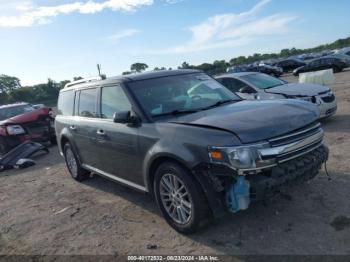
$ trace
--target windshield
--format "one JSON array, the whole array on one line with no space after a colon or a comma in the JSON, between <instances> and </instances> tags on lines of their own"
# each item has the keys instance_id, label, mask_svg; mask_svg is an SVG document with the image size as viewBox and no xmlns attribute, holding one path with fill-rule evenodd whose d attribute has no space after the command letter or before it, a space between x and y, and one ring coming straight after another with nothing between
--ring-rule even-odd
<instances>
[{"instance_id":1,"label":"windshield","mask_svg":"<svg viewBox=\"0 0 350 262\"><path fill-rule=\"evenodd\" d=\"M35 109L30 105L18 105L20 106L15 106L7 107L0 109L0 121L13 117L19 115L29 112L33 111Z\"/></svg>"},{"instance_id":2,"label":"windshield","mask_svg":"<svg viewBox=\"0 0 350 262\"><path fill-rule=\"evenodd\" d=\"M152 116L168 114L175 112L186 112L190 113L213 106L219 106L222 102L226 102L232 100L241 100L239 97L233 94L227 89L215 80L203 73L198 73L192 74L171 76L133 82L127 84L145 111Z\"/></svg>"},{"instance_id":3,"label":"windshield","mask_svg":"<svg viewBox=\"0 0 350 262\"><path fill-rule=\"evenodd\" d=\"M258 88L261 89L266 89L282 85L286 84L287 82L277 78L264 74L248 74L250 75L246 75L239 77L246 81L253 86Z\"/></svg>"}]
</instances>

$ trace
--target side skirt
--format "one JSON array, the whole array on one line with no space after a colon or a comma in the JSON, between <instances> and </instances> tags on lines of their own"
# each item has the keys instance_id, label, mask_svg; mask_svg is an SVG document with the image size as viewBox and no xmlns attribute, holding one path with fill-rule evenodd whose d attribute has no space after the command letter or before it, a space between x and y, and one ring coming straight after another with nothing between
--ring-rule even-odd
<instances>
[{"instance_id":1,"label":"side skirt","mask_svg":"<svg viewBox=\"0 0 350 262\"><path fill-rule=\"evenodd\" d=\"M146 187L138 185L138 184L132 182L116 176L103 171L88 165L84 164L82 164L82 167L101 176L111 180L127 186L140 191L142 192L146 192L147 193L148 191Z\"/></svg>"}]
</instances>

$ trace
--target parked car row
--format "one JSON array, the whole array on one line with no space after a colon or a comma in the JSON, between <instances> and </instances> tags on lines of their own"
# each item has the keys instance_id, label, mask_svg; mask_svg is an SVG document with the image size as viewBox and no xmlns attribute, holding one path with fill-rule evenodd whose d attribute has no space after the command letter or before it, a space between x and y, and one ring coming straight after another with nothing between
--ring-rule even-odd
<instances>
[{"instance_id":1,"label":"parked car row","mask_svg":"<svg viewBox=\"0 0 350 262\"><path fill-rule=\"evenodd\" d=\"M250 72L259 72L264 73L278 77L284 73L288 73L293 72L294 75L299 75L299 73L309 72L321 70L326 69L332 69L336 73L340 72L344 69L350 66L350 47L335 51L326 51L318 53L306 54L291 57L282 59L271 59L246 65L241 65L233 66L227 69L227 73Z\"/></svg>"},{"instance_id":2,"label":"parked car row","mask_svg":"<svg viewBox=\"0 0 350 262\"><path fill-rule=\"evenodd\" d=\"M229 72L228 73L247 72L258 72L263 73L274 76L279 77L283 74L283 69L280 67L262 63L255 63L250 65L244 66L240 66L232 67L227 70Z\"/></svg>"},{"instance_id":3,"label":"parked car row","mask_svg":"<svg viewBox=\"0 0 350 262\"><path fill-rule=\"evenodd\" d=\"M323 131L318 121L320 117L327 116L326 110L335 110L335 98L328 87L295 85L261 73L241 73L222 76L216 80L198 70L170 70L144 73L120 77L87 79L67 84L60 92L55 127L59 151L64 158L69 172L76 181L87 179L92 172L140 191L146 192L153 196L166 221L176 230L183 233L192 233L214 218L218 218L228 211L234 213L247 209L252 202L265 199L279 191L280 187L289 187L294 184L309 180L316 176L323 163L327 161L329 151L323 143Z\"/></svg>"},{"instance_id":4,"label":"parked car row","mask_svg":"<svg viewBox=\"0 0 350 262\"><path fill-rule=\"evenodd\" d=\"M336 73L343 71L346 68L350 66L350 65L347 60L339 57L331 56L327 56L325 57L319 58L312 60L306 64L300 67L296 68L293 72L294 75L297 76L301 73L310 72L328 69L333 69L333 72Z\"/></svg>"}]
</instances>

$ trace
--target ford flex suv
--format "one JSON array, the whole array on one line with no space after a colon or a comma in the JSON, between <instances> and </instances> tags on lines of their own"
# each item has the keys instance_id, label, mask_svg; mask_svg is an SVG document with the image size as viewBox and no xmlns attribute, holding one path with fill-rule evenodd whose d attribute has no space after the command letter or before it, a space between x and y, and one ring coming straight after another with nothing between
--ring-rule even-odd
<instances>
[{"instance_id":1,"label":"ford flex suv","mask_svg":"<svg viewBox=\"0 0 350 262\"><path fill-rule=\"evenodd\" d=\"M275 193L283 186L290 185L308 180L316 176L322 164L327 160L328 151L323 142L323 131L318 122L319 114L317 107L310 103L296 100L244 101L208 75L196 70L172 70L131 75L124 77L86 79L68 84L59 94L58 113L55 123L59 149L64 157L71 176L78 181L84 180L92 172L141 191L147 192L153 196L167 222L181 233L192 233L212 218L221 217L226 211L235 212L247 209L252 202L266 198Z\"/></svg>"}]
</instances>

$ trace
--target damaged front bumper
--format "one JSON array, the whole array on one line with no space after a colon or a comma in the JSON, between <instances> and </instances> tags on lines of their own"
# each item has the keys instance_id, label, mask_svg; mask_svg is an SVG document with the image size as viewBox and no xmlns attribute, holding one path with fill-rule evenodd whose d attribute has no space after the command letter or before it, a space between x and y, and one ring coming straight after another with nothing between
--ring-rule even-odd
<instances>
[{"instance_id":1,"label":"damaged front bumper","mask_svg":"<svg viewBox=\"0 0 350 262\"><path fill-rule=\"evenodd\" d=\"M273 166L269 168L246 173L243 175L234 174L230 168L223 166L213 165L197 167L195 173L202 174L202 179L198 179L204 189L207 196L208 202L213 212L214 217L221 217L226 209L232 212L246 209L250 204L248 203L267 199L279 192L284 188L288 188L294 185L300 184L313 178L317 175L323 163L327 161L329 152L328 148L321 143L316 148L312 146L312 150L304 151L303 154L288 160L282 159ZM244 177L246 182L240 181L240 185L238 185L238 177Z\"/></svg>"},{"instance_id":2,"label":"damaged front bumper","mask_svg":"<svg viewBox=\"0 0 350 262\"><path fill-rule=\"evenodd\" d=\"M270 171L254 175L247 175L246 178L250 183L250 196L251 200L256 201L265 199L279 192L284 187L288 187L299 184L312 179L317 175L323 164L327 161L329 152L328 148L324 145L322 145L310 152L292 160L282 163L274 167Z\"/></svg>"}]
</instances>

